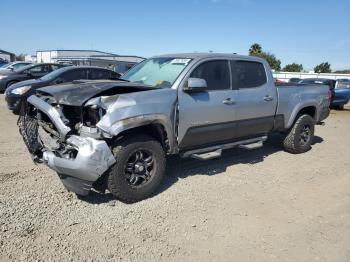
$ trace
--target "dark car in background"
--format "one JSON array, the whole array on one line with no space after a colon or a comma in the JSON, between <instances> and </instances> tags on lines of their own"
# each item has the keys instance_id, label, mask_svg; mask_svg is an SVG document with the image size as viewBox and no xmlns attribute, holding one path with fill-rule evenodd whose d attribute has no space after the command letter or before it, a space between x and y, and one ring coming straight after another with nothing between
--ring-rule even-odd
<instances>
[{"instance_id":1,"label":"dark car in background","mask_svg":"<svg viewBox=\"0 0 350 262\"><path fill-rule=\"evenodd\" d=\"M2 58L0 58L0 67L9 63L8 61Z\"/></svg>"},{"instance_id":2,"label":"dark car in background","mask_svg":"<svg viewBox=\"0 0 350 262\"><path fill-rule=\"evenodd\" d=\"M336 80L335 89L335 96L332 105L333 106L339 109L343 110L345 105L349 102L350 98L350 79L338 79Z\"/></svg>"},{"instance_id":3,"label":"dark car in background","mask_svg":"<svg viewBox=\"0 0 350 262\"><path fill-rule=\"evenodd\" d=\"M332 79L320 78L305 78L307 79L303 79L298 83L305 84L318 84L328 85L330 89L334 89L335 87L336 81Z\"/></svg>"},{"instance_id":4,"label":"dark car in background","mask_svg":"<svg viewBox=\"0 0 350 262\"><path fill-rule=\"evenodd\" d=\"M0 92L1 92L5 91L8 87L15 83L31 79L38 79L51 72L62 67L67 66L62 64L48 63L43 63L41 64L32 64L19 69L20 70L1 70L0 73Z\"/></svg>"},{"instance_id":5,"label":"dark car in background","mask_svg":"<svg viewBox=\"0 0 350 262\"><path fill-rule=\"evenodd\" d=\"M18 70L22 68L31 64L33 63L29 62L18 61L16 62L12 62L1 66L0 69L1 70Z\"/></svg>"},{"instance_id":6,"label":"dark car in background","mask_svg":"<svg viewBox=\"0 0 350 262\"><path fill-rule=\"evenodd\" d=\"M291 83L298 83L303 79L299 78L290 78L288 82Z\"/></svg>"},{"instance_id":7,"label":"dark car in background","mask_svg":"<svg viewBox=\"0 0 350 262\"><path fill-rule=\"evenodd\" d=\"M68 66L54 71L38 79L33 79L25 81L20 82L12 85L6 90L5 94L5 98L7 102L9 109L13 111L13 113L18 114L20 109L22 99L25 99L35 92L35 90L41 87L48 86L70 82L77 80L97 80L101 79L110 80L119 80L120 74L111 70L103 68L87 66Z\"/></svg>"}]
</instances>

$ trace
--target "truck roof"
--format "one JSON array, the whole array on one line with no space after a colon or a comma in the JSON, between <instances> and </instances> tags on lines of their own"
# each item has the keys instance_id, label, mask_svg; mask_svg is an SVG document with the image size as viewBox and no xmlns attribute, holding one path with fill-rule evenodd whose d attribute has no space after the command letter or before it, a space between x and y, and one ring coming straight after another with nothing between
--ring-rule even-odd
<instances>
[{"instance_id":1,"label":"truck roof","mask_svg":"<svg viewBox=\"0 0 350 262\"><path fill-rule=\"evenodd\" d=\"M252 61L258 61L262 62L266 60L263 59L255 56L249 56L241 55L226 53L172 53L174 54L169 54L159 55L153 56L156 57L172 57L181 58L200 59L208 58L221 57L230 59L244 59L244 60L248 59Z\"/></svg>"}]
</instances>

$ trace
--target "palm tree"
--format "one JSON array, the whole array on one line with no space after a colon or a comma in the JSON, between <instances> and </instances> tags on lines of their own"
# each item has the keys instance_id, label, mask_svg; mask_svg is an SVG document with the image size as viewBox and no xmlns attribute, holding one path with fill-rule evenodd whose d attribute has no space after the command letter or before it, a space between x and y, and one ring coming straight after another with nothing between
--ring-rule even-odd
<instances>
[{"instance_id":1,"label":"palm tree","mask_svg":"<svg viewBox=\"0 0 350 262\"><path fill-rule=\"evenodd\" d=\"M260 44L256 43L252 44L249 50L249 55L254 55L261 54L262 52L262 48Z\"/></svg>"}]
</instances>

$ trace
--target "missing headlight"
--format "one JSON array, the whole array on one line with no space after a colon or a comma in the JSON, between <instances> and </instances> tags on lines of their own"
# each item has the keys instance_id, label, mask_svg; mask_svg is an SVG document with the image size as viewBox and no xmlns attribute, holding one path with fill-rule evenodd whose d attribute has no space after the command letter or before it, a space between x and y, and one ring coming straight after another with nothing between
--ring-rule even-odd
<instances>
[{"instance_id":1,"label":"missing headlight","mask_svg":"<svg viewBox=\"0 0 350 262\"><path fill-rule=\"evenodd\" d=\"M83 123L85 126L92 127L96 127L96 125L101 119L106 112L107 111L103 109L96 106L89 106L84 109L83 116Z\"/></svg>"}]
</instances>

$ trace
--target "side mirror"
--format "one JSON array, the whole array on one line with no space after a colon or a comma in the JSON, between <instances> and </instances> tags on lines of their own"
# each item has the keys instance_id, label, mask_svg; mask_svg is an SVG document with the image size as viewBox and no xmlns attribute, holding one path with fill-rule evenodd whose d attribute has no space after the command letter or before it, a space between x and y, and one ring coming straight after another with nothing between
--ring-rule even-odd
<instances>
[{"instance_id":1,"label":"side mirror","mask_svg":"<svg viewBox=\"0 0 350 262\"><path fill-rule=\"evenodd\" d=\"M7 68L12 71L15 69L13 68L15 67L11 66Z\"/></svg>"},{"instance_id":2,"label":"side mirror","mask_svg":"<svg viewBox=\"0 0 350 262\"><path fill-rule=\"evenodd\" d=\"M187 82L187 86L186 86L182 89L186 92L202 92L206 90L207 88L207 83L205 79L197 78L189 78Z\"/></svg>"},{"instance_id":3,"label":"side mirror","mask_svg":"<svg viewBox=\"0 0 350 262\"><path fill-rule=\"evenodd\" d=\"M24 73L29 76L32 76L32 73L29 71L25 71Z\"/></svg>"}]
</instances>

